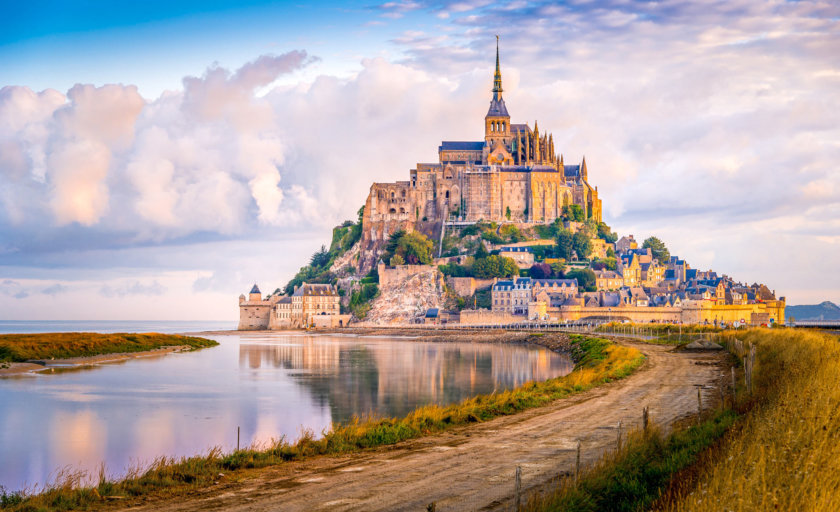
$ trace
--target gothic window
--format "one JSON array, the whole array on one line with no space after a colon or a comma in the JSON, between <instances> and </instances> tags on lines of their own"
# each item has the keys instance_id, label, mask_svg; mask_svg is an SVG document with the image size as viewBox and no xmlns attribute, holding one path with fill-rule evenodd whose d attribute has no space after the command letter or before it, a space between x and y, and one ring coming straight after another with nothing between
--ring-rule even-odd
<instances>
[{"instance_id":1,"label":"gothic window","mask_svg":"<svg viewBox=\"0 0 840 512\"><path fill-rule=\"evenodd\" d=\"M391 199L394 199L395 197L395 193L393 192L391 192Z\"/></svg>"}]
</instances>

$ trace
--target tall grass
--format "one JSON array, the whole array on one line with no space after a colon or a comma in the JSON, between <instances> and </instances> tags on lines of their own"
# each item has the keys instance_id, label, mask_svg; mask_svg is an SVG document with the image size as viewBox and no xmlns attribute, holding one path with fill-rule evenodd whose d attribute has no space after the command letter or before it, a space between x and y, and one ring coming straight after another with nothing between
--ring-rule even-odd
<instances>
[{"instance_id":1,"label":"tall grass","mask_svg":"<svg viewBox=\"0 0 840 512\"><path fill-rule=\"evenodd\" d=\"M145 351L167 346L188 346L195 349L219 345L215 341L197 337L151 333L140 334L118 333L111 334L89 333L42 333L40 334L10 334L0 335L0 361L21 362L34 359L65 358L90 356L104 354Z\"/></svg>"},{"instance_id":2,"label":"tall grass","mask_svg":"<svg viewBox=\"0 0 840 512\"><path fill-rule=\"evenodd\" d=\"M720 337L737 358L743 357L752 343L757 349L752 391L746 390L741 377L731 408L713 412L687 427L677 428L664 439L657 429L632 433L621 450L607 453L603 459L583 473L579 481L562 480L557 489L545 495L535 495L523 510L530 511L631 511L652 509L673 512L795 510L840 511L840 386L840 344L836 337L814 332L786 329L754 329L746 331L725 333Z\"/></svg>"},{"instance_id":3,"label":"tall grass","mask_svg":"<svg viewBox=\"0 0 840 512\"><path fill-rule=\"evenodd\" d=\"M206 455L180 459L159 458L144 472L137 472L118 482L103 480L95 487L81 487L68 484L57 483L40 494L23 497L17 494L5 494L5 500L20 501L6 506L10 510L67 510L89 507L99 502L103 496L138 496L153 493L176 493L182 490L213 484L219 473L248 468L259 468L317 455L348 453L368 448L392 444L405 440L442 431L456 426L483 421L547 404L555 400L628 375L643 363L645 357L635 348L616 345L605 339L575 335L571 337L572 356L576 363L575 369L568 375L539 382L528 383L516 389L488 395L480 395L456 404L445 406L431 405L419 408L402 418L355 418L346 424L336 424L319 439L307 431L297 442L291 443L282 438L264 447L255 447L226 454L215 448Z\"/></svg>"},{"instance_id":4,"label":"tall grass","mask_svg":"<svg viewBox=\"0 0 840 512\"><path fill-rule=\"evenodd\" d=\"M678 511L730 510L735 511L781 510L840 511L840 370L840 344L837 337L815 332L789 329L753 330L736 337L757 346L757 359L754 372L754 394L747 402L752 406L739 427L729 434L720 448L709 453L701 462L703 470L698 480L674 488L659 503L659 510Z\"/></svg>"},{"instance_id":5,"label":"tall grass","mask_svg":"<svg viewBox=\"0 0 840 512\"><path fill-rule=\"evenodd\" d=\"M698 454L713 444L735 422L736 416L732 410L718 412L696 425L683 429L676 430L665 438L657 427L650 427L647 432L634 431L623 442L622 450L609 452L594 466L587 469L577 483L572 480L562 481L558 489L548 494L535 494L522 510L526 512L558 512L637 511L646 510L658 497L673 475L683 470L695 461Z\"/></svg>"}]
</instances>

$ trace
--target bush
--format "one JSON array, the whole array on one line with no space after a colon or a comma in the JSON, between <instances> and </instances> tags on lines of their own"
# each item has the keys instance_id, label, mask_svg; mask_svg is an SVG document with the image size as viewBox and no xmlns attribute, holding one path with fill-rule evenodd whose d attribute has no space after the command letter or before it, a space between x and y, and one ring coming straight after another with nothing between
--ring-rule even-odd
<instances>
[{"instance_id":1,"label":"bush","mask_svg":"<svg viewBox=\"0 0 840 512\"><path fill-rule=\"evenodd\" d=\"M519 269L513 259L496 255L491 255L486 258L476 259L473 268L473 273L476 277L484 279L499 277L511 277L519 275Z\"/></svg>"}]
</instances>

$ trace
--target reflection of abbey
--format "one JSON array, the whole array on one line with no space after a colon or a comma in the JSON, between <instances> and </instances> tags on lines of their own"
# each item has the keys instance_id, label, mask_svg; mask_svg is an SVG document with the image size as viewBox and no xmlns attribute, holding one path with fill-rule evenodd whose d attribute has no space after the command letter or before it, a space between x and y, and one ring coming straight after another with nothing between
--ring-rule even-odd
<instances>
[{"instance_id":1,"label":"reflection of abbey","mask_svg":"<svg viewBox=\"0 0 840 512\"><path fill-rule=\"evenodd\" d=\"M565 165L563 157L555 152L553 135L541 134L536 121L533 129L527 124L512 124L502 94L502 83L497 46L496 65L492 98L484 122L484 141L443 141L438 150L439 163L419 163L410 173L410 180L393 183L373 183L365 206L363 236L366 241L387 240L389 235L400 229L428 231L435 225L449 221L475 222L479 220L524 223L549 223L562 216L564 206L575 204L581 206L588 217L601 221L601 203L596 189L588 185L585 158L577 165Z\"/></svg>"}]
</instances>

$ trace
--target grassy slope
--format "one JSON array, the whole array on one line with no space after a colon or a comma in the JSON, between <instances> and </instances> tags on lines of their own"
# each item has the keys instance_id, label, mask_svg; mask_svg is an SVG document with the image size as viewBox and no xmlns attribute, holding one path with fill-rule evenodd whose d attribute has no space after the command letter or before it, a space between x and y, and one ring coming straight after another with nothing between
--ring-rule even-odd
<instances>
[{"instance_id":1,"label":"grassy slope","mask_svg":"<svg viewBox=\"0 0 840 512\"><path fill-rule=\"evenodd\" d=\"M634 433L620 451L607 454L596 466L584 472L578 484L566 480L555 493L532 499L525 511L628 511L654 509L671 511L840 510L840 446L836 442L840 429L840 389L835 385L840 377L840 345L834 337L812 332L763 329L725 335L757 346L754 392L750 394L741 387L732 408L715 412L690 427L676 430L665 439L656 431Z\"/></svg>"},{"instance_id":2,"label":"grassy slope","mask_svg":"<svg viewBox=\"0 0 840 512\"><path fill-rule=\"evenodd\" d=\"M187 345L194 349L215 346L217 342L202 338L152 333L142 334L128 334L124 333L110 334L86 333L44 333L42 334L14 334L0 335L0 361L20 362L32 359L65 358L127 352L139 352L167 346Z\"/></svg>"},{"instance_id":3,"label":"grassy slope","mask_svg":"<svg viewBox=\"0 0 840 512\"><path fill-rule=\"evenodd\" d=\"M173 493L214 483L217 473L246 468L258 468L315 455L345 453L367 448L392 444L404 440L434 433L457 426L490 419L545 405L555 400L628 375L642 364L644 356L634 348L615 345L606 340L574 335L572 339L572 354L576 364L575 370L568 375L537 383L529 383L516 389L490 395L480 395L449 406L430 405L418 409L402 418L355 420L345 425L336 424L318 440L310 431L294 444L281 439L267 449L260 450L246 449L227 454L214 450L208 455L179 459L160 459L143 475L135 475L118 482L103 481L93 488L73 488L69 485L57 485L41 494L26 498L16 494L0 495L0 503L5 499L10 510L68 510L92 506L108 495L137 496L152 493Z\"/></svg>"},{"instance_id":4,"label":"grassy slope","mask_svg":"<svg viewBox=\"0 0 840 512\"><path fill-rule=\"evenodd\" d=\"M704 469L695 483L672 490L659 504L659 509L681 511L730 510L734 511L785 510L833 511L840 510L840 411L840 344L837 337L819 333L788 329L751 331L740 337L758 346L754 380L757 391L746 405L751 407L738 428L727 435L720 447L707 455L702 462Z\"/></svg>"}]
</instances>

